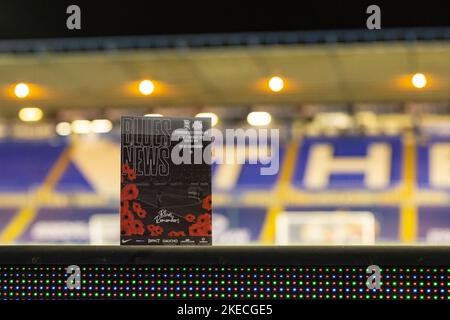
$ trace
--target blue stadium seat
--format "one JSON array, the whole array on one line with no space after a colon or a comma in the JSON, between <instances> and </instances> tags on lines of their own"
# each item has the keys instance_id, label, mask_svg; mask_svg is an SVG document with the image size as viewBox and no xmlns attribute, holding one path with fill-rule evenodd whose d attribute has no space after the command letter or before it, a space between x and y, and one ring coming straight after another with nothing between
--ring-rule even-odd
<instances>
[{"instance_id":1,"label":"blue stadium seat","mask_svg":"<svg viewBox=\"0 0 450 320\"><path fill-rule=\"evenodd\" d=\"M67 168L56 187L56 191L61 192L93 192L94 189L83 175L78 168L75 163L71 162L70 163Z\"/></svg>"},{"instance_id":2,"label":"blue stadium seat","mask_svg":"<svg viewBox=\"0 0 450 320\"><path fill-rule=\"evenodd\" d=\"M214 186L214 177L217 171L220 164L212 163L213 189L217 189L216 191L220 191L239 192L247 190L270 190L274 187L278 180L283 165L285 153L285 147L280 145L279 154L279 169L277 173L273 175L261 175L261 169L270 166L270 164L261 164L258 160L258 164L249 164L248 161L241 165L241 170L238 178L234 187L229 190L219 190Z\"/></svg>"},{"instance_id":3,"label":"blue stadium seat","mask_svg":"<svg viewBox=\"0 0 450 320\"><path fill-rule=\"evenodd\" d=\"M280 146L280 151L279 170L277 174L273 175L261 175L260 172L261 168L268 167L268 165L256 164L244 164L236 187L242 189L272 189L275 185L278 179L280 171L282 170L283 161L284 157L284 148Z\"/></svg>"},{"instance_id":4,"label":"blue stadium seat","mask_svg":"<svg viewBox=\"0 0 450 320\"><path fill-rule=\"evenodd\" d=\"M56 143L48 142L2 141L0 144L0 155L2 171L2 177L0 180L0 192L27 192L37 187L43 182L60 155L66 147L65 143L61 141Z\"/></svg>"}]
</instances>

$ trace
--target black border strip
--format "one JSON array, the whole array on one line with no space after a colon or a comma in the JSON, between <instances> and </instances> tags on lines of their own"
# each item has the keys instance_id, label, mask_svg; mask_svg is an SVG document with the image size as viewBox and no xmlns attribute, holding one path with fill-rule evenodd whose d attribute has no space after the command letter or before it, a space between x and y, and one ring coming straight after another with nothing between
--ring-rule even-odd
<instances>
[{"instance_id":1,"label":"black border strip","mask_svg":"<svg viewBox=\"0 0 450 320\"><path fill-rule=\"evenodd\" d=\"M367 266L372 264L390 266L450 266L450 246L302 246L254 246L168 247L162 246L158 247L130 246L125 247L117 246L0 246L0 265L50 265L89 264L98 265L190 265L220 265L297 266Z\"/></svg>"},{"instance_id":2,"label":"black border strip","mask_svg":"<svg viewBox=\"0 0 450 320\"><path fill-rule=\"evenodd\" d=\"M65 38L22 39L6 40L0 40L0 53L24 54L57 52L62 53L85 52L95 52L99 51L114 52L118 50L155 49L215 48L238 47L253 47L280 45L305 45L332 44L390 42L405 42L410 43L436 41L446 41L450 39L450 27L406 28L396 28L376 30L345 30L311 31L248 32L237 33L205 34L163 35L144 36L140 35L132 36L116 36Z\"/></svg>"}]
</instances>

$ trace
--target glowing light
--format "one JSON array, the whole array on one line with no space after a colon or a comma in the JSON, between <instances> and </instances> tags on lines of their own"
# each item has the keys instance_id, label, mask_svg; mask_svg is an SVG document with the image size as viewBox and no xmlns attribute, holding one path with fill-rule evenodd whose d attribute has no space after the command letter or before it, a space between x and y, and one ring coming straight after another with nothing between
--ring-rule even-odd
<instances>
[{"instance_id":1,"label":"glowing light","mask_svg":"<svg viewBox=\"0 0 450 320\"><path fill-rule=\"evenodd\" d=\"M92 132L97 133L106 133L111 131L113 126L111 121L107 119L96 119L91 122L91 128Z\"/></svg>"},{"instance_id":2,"label":"glowing light","mask_svg":"<svg viewBox=\"0 0 450 320\"><path fill-rule=\"evenodd\" d=\"M213 127L217 124L219 120L218 116L214 113L210 112L202 112L197 114L196 117L203 118L211 118L211 126Z\"/></svg>"},{"instance_id":3,"label":"glowing light","mask_svg":"<svg viewBox=\"0 0 450 320\"><path fill-rule=\"evenodd\" d=\"M154 84L152 81L148 80L144 80L140 82L139 87L139 91L144 95L148 95L152 94L155 88Z\"/></svg>"},{"instance_id":4,"label":"glowing light","mask_svg":"<svg viewBox=\"0 0 450 320\"><path fill-rule=\"evenodd\" d=\"M72 122L71 127L72 131L77 134L87 134L91 132L91 121L87 120L76 120Z\"/></svg>"},{"instance_id":5,"label":"glowing light","mask_svg":"<svg viewBox=\"0 0 450 320\"><path fill-rule=\"evenodd\" d=\"M419 89L424 88L427 84L427 80L425 75L421 73L417 73L412 76L411 81L413 86Z\"/></svg>"},{"instance_id":6,"label":"glowing light","mask_svg":"<svg viewBox=\"0 0 450 320\"><path fill-rule=\"evenodd\" d=\"M145 117L161 117L164 115L160 114L145 114Z\"/></svg>"},{"instance_id":7,"label":"glowing light","mask_svg":"<svg viewBox=\"0 0 450 320\"><path fill-rule=\"evenodd\" d=\"M72 131L71 124L68 122L61 122L56 125L56 133L61 136L66 136L70 135Z\"/></svg>"},{"instance_id":8,"label":"glowing light","mask_svg":"<svg viewBox=\"0 0 450 320\"><path fill-rule=\"evenodd\" d=\"M259 111L255 111L257 112L250 112L247 117L247 121L250 125L255 126L264 126L270 124L272 118L270 114L267 112Z\"/></svg>"},{"instance_id":9,"label":"glowing light","mask_svg":"<svg viewBox=\"0 0 450 320\"><path fill-rule=\"evenodd\" d=\"M278 77L272 77L269 81L268 85L270 90L274 92L280 92L284 87L284 82L282 78Z\"/></svg>"},{"instance_id":10,"label":"glowing light","mask_svg":"<svg viewBox=\"0 0 450 320\"><path fill-rule=\"evenodd\" d=\"M30 91L29 87L27 84L23 83L19 83L15 86L14 91L15 95L19 98L24 98L28 96Z\"/></svg>"},{"instance_id":11,"label":"glowing light","mask_svg":"<svg viewBox=\"0 0 450 320\"><path fill-rule=\"evenodd\" d=\"M20 110L18 115L20 120L26 122L35 122L41 120L43 116L43 112L40 108L30 107L25 107L27 108L23 108Z\"/></svg>"}]
</instances>

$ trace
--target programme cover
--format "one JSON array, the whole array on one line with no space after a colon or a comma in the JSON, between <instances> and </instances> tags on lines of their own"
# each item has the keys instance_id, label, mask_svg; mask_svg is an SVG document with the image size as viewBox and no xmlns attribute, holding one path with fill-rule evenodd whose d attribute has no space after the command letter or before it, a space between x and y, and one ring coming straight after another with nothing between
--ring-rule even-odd
<instances>
[{"instance_id":1,"label":"programme cover","mask_svg":"<svg viewBox=\"0 0 450 320\"><path fill-rule=\"evenodd\" d=\"M122 117L121 122L121 245L210 245L212 241L211 156L211 118L176 118L154 117Z\"/></svg>"}]
</instances>

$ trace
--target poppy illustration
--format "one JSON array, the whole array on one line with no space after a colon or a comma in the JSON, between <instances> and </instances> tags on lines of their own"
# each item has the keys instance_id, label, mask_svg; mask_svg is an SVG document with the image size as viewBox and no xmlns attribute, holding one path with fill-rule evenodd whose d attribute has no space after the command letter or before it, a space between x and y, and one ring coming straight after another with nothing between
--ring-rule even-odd
<instances>
[{"instance_id":1,"label":"poppy illustration","mask_svg":"<svg viewBox=\"0 0 450 320\"><path fill-rule=\"evenodd\" d=\"M189 227L189 235L192 236L201 236L205 235L205 231L202 225L198 224L194 224Z\"/></svg>"},{"instance_id":2,"label":"poppy illustration","mask_svg":"<svg viewBox=\"0 0 450 320\"><path fill-rule=\"evenodd\" d=\"M143 224L141 220L134 220L133 224L134 234L143 235L145 231L144 225Z\"/></svg>"},{"instance_id":3,"label":"poppy illustration","mask_svg":"<svg viewBox=\"0 0 450 320\"><path fill-rule=\"evenodd\" d=\"M140 203L135 201L134 203L133 201L132 207L134 212L136 213L142 210L141 204Z\"/></svg>"},{"instance_id":4,"label":"poppy illustration","mask_svg":"<svg viewBox=\"0 0 450 320\"><path fill-rule=\"evenodd\" d=\"M136 185L134 184L128 184L122 189L121 194L121 199L124 200L133 200L137 198L139 193L139 191Z\"/></svg>"},{"instance_id":5,"label":"poppy illustration","mask_svg":"<svg viewBox=\"0 0 450 320\"><path fill-rule=\"evenodd\" d=\"M120 212L123 213L129 212L129 201L125 200L126 201L121 201L121 208Z\"/></svg>"},{"instance_id":6,"label":"poppy illustration","mask_svg":"<svg viewBox=\"0 0 450 320\"><path fill-rule=\"evenodd\" d=\"M158 236L162 235L163 231L163 228L160 226L151 225L147 226L147 228L149 231L151 236Z\"/></svg>"},{"instance_id":7,"label":"poppy illustration","mask_svg":"<svg viewBox=\"0 0 450 320\"><path fill-rule=\"evenodd\" d=\"M129 171L128 172L128 179L130 180L134 180L136 179L136 175L134 171L135 170L131 170Z\"/></svg>"},{"instance_id":8,"label":"poppy illustration","mask_svg":"<svg viewBox=\"0 0 450 320\"><path fill-rule=\"evenodd\" d=\"M144 219L147 215L147 211L144 209L142 209L136 212L136 213L139 218Z\"/></svg>"},{"instance_id":9,"label":"poppy illustration","mask_svg":"<svg viewBox=\"0 0 450 320\"><path fill-rule=\"evenodd\" d=\"M178 232L173 230L169 232L168 235L170 237L177 237L178 236Z\"/></svg>"},{"instance_id":10,"label":"poppy illustration","mask_svg":"<svg viewBox=\"0 0 450 320\"><path fill-rule=\"evenodd\" d=\"M184 218L187 222L191 223L194 222L195 218L196 217L192 214L188 214L184 216Z\"/></svg>"},{"instance_id":11,"label":"poppy illustration","mask_svg":"<svg viewBox=\"0 0 450 320\"><path fill-rule=\"evenodd\" d=\"M208 211L210 211L212 207L212 199L211 195L208 195L208 196L204 198L202 203L202 207Z\"/></svg>"},{"instance_id":12,"label":"poppy illustration","mask_svg":"<svg viewBox=\"0 0 450 320\"><path fill-rule=\"evenodd\" d=\"M132 169L130 168L128 164L123 164L122 167L122 172L127 173L129 173Z\"/></svg>"},{"instance_id":13,"label":"poppy illustration","mask_svg":"<svg viewBox=\"0 0 450 320\"><path fill-rule=\"evenodd\" d=\"M156 226L154 230L154 233L157 235L161 235L163 232L163 228L160 226Z\"/></svg>"},{"instance_id":14,"label":"poppy illustration","mask_svg":"<svg viewBox=\"0 0 450 320\"><path fill-rule=\"evenodd\" d=\"M197 223L201 224L202 225L207 224L207 225L211 224L211 215L207 213L200 215L197 219Z\"/></svg>"},{"instance_id":15,"label":"poppy illustration","mask_svg":"<svg viewBox=\"0 0 450 320\"><path fill-rule=\"evenodd\" d=\"M129 221L133 221L134 219L134 218L133 214L129 211L126 211L121 213L121 220Z\"/></svg>"},{"instance_id":16,"label":"poppy illustration","mask_svg":"<svg viewBox=\"0 0 450 320\"><path fill-rule=\"evenodd\" d=\"M183 231L177 231L173 230L169 232L168 235L168 236L173 237L183 237L185 236L185 232Z\"/></svg>"},{"instance_id":17,"label":"poppy illustration","mask_svg":"<svg viewBox=\"0 0 450 320\"><path fill-rule=\"evenodd\" d=\"M197 223L195 224L194 224L189 227L189 235L192 236L205 236L203 237L211 236L212 232L211 231L211 225L204 225Z\"/></svg>"},{"instance_id":18,"label":"poppy illustration","mask_svg":"<svg viewBox=\"0 0 450 320\"><path fill-rule=\"evenodd\" d=\"M212 226L209 224L203 226L204 234L206 236L211 236L212 234Z\"/></svg>"},{"instance_id":19,"label":"poppy illustration","mask_svg":"<svg viewBox=\"0 0 450 320\"><path fill-rule=\"evenodd\" d=\"M134 233L133 221L129 220L121 220L121 234L124 235L130 236L131 235Z\"/></svg>"}]
</instances>

